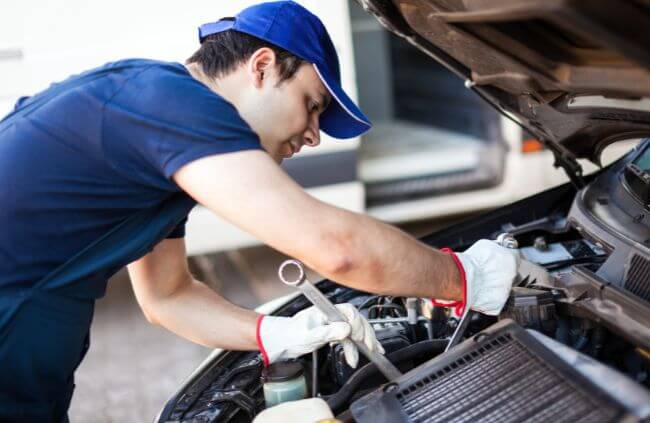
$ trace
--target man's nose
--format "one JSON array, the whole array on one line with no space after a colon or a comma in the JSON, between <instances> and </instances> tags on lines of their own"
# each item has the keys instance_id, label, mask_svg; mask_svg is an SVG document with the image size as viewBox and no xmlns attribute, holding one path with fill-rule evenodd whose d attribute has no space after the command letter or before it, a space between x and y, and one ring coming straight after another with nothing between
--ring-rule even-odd
<instances>
[{"instance_id":1,"label":"man's nose","mask_svg":"<svg viewBox=\"0 0 650 423\"><path fill-rule=\"evenodd\" d=\"M313 115L310 120L310 123L304 135L304 144L311 147L317 147L320 143L320 139L319 124L318 115Z\"/></svg>"}]
</instances>

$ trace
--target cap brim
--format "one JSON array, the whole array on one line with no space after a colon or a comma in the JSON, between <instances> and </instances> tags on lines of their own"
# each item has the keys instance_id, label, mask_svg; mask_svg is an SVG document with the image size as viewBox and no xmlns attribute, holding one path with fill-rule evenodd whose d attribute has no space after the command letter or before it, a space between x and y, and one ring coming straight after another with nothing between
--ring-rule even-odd
<instances>
[{"instance_id":1,"label":"cap brim","mask_svg":"<svg viewBox=\"0 0 650 423\"><path fill-rule=\"evenodd\" d=\"M321 115L319 121L321 130L332 137L342 139L357 137L368 131L372 126L370 121L344 91L336 79L327 74L325 70L314 63L314 68L321 80L332 97L330 104L326 110Z\"/></svg>"}]
</instances>

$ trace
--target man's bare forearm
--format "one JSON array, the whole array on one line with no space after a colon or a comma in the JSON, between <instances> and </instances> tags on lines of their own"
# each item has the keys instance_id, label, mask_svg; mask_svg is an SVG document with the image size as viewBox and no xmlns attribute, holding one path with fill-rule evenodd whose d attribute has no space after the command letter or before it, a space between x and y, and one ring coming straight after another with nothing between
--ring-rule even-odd
<instances>
[{"instance_id":1,"label":"man's bare forearm","mask_svg":"<svg viewBox=\"0 0 650 423\"><path fill-rule=\"evenodd\" d=\"M339 223L331 236L336 237L341 245L340 251L344 251L346 265L326 276L342 284L369 292L399 296L426 297L449 300L462 300L462 291L460 273L453 259L450 255L430 247L398 229L367 216L341 210L339 217Z\"/></svg>"},{"instance_id":2,"label":"man's bare forearm","mask_svg":"<svg viewBox=\"0 0 650 423\"><path fill-rule=\"evenodd\" d=\"M212 348L219 348L237 350L254 350L258 348L255 337L257 313L237 306L229 302L203 283L194 279L169 296L159 299L148 308L153 321L178 335L191 341Z\"/></svg>"}]
</instances>

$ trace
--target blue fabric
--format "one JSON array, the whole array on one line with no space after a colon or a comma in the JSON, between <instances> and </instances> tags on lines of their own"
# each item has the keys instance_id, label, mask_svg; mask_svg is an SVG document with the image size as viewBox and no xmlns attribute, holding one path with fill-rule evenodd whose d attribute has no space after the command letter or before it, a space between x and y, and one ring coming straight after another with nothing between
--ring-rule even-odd
<instances>
[{"instance_id":1,"label":"blue fabric","mask_svg":"<svg viewBox=\"0 0 650 423\"><path fill-rule=\"evenodd\" d=\"M65 422L74 384L73 373L87 351L95 298L104 295L107 279L120 268L144 255L166 237L183 236L183 224L195 202L178 188L170 178L175 171L186 163L205 156L261 147L258 139L231 105L191 77L182 65L143 60L129 60L110 64L71 78L30 98L22 98L13 112L0 122L0 202L0 223L4 227L0 242L0 421L39 422Z\"/></svg>"},{"instance_id":2,"label":"blue fabric","mask_svg":"<svg viewBox=\"0 0 650 423\"><path fill-rule=\"evenodd\" d=\"M0 374L0 421L25 423L62 422L67 421L67 413L74 388L74 380L73 373L83 358L89 346L89 329L93 313L93 302L60 296L44 290L33 289L19 298L14 298L14 306L9 314L7 304L0 304L0 321L10 316L10 324L5 326L4 334L0 339L0 359L3 364Z\"/></svg>"},{"instance_id":3,"label":"blue fabric","mask_svg":"<svg viewBox=\"0 0 650 423\"><path fill-rule=\"evenodd\" d=\"M181 189L169 178L182 165L205 156L261 147L258 138L241 118L234 107L196 80L180 64L134 59L112 63L70 78L28 99L21 100L18 108L0 122L0 222L3 229L0 239L0 292L28 287L137 211L157 206ZM78 296L96 298L103 295L101 285L116 269L105 269L92 276L99 282L79 289ZM182 224L169 235L173 237L183 236Z\"/></svg>"},{"instance_id":4,"label":"blue fabric","mask_svg":"<svg viewBox=\"0 0 650 423\"><path fill-rule=\"evenodd\" d=\"M117 269L146 253L149 245L154 245L161 240L184 218L194 205L193 200L183 193L177 193L156 207L143 210L134 214L27 289L0 296L0 362L4 364L0 376L0 422L67 422L67 412L74 388L74 372L86 353L90 344L89 331L94 305L94 299L78 297L79 288L99 283L92 275L107 268Z\"/></svg>"},{"instance_id":5,"label":"blue fabric","mask_svg":"<svg viewBox=\"0 0 650 423\"><path fill-rule=\"evenodd\" d=\"M224 31L233 30L248 34L280 47L316 66L320 78L334 99L321 115L319 124L321 129L329 135L338 138L349 138L361 135L371 128L371 123L350 97L342 90L338 57L335 48L325 27L319 18L294 1L277 1L254 5L243 10L233 18L229 17L216 22L207 23L199 27L199 39L202 43L206 36Z\"/></svg>"}]
</instances>

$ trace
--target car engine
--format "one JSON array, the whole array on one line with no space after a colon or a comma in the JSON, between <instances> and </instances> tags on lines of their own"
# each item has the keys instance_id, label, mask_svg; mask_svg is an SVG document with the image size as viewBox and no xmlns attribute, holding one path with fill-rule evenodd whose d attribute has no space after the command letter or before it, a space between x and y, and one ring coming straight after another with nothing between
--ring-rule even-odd
<instances>
[{"instance_id":1,"label":"car engine","mask_svg":"<svg viewBox=\"0 0 650 423\"><path fill-rule=\"evenodd\" d=\"M376 422L483 421L642 421L650 417L650 228L647 218L650 173L637 164L650 162L650 142L645 142L623 159L593 177L586 187L577 192L567 184L423 238L424 243L461 250L480 238L493 238L505 231L516 237L522 259L519 275L501 315L495 318L473 312L460 344L445 352L446 345L460 321L451 309L433 306L429 299L380 296L354 290L326 280L316 285L334 303L352 302L372 324L388 358L404 373L397 381L388 381L362 357L356 370L346 365L340 345L328 346L299 359L309 387L309 395L323 398L340 421ZM159 422L235 422L252 420L265 406L261 379L262 363L259 353L228 351L206 361L161 413ZM301 295L285 304L273 314L290 316L311 304Z\"/></svg>"}]
</instances>

